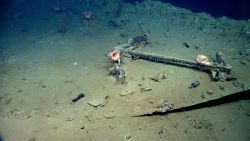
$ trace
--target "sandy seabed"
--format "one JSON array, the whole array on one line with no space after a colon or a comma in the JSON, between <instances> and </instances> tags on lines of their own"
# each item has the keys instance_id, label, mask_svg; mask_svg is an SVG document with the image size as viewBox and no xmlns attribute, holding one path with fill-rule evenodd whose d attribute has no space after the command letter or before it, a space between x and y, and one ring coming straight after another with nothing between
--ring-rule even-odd
<instances>
[{"instance_id":1,"label":"sandy seabed","mask_svg":"<svg viewBox=\"0 0 250 141\"><path fill-rule=\"evenodd\" d=\"M6 8L0 28L0 133L3 141L54 141L73 140L77 141L122 140L148 141L161 140L194 141L209 140L213 141L234 140L246 141L250 139L250 105L248 98L209 107L180 112L175 112L163 115L157 115L137 117L131 116L128 111L137 111L144 108L139 105L128 105L135 101L146 101L150 103L155 98L165 98L178 101L182 105L192 105L189 103L200 103L213 96L222 93L231 93L231 90L242 91L250 89L249 65L250 61L250 21L237 21L224 17L216 19L204 13L193 13L187 10L152 1L148 1L134 5L128 4L106 3L90 3L87 8L85 3L78 0L63 3L47 1L27 1L17 1ZM201 71L170 65L159 64L142 60L132 60L128 58L123 58L127 80L126 84L120 84L112 76L108 76L108 69L113 65L104 54L119 44L126 43L128 39L143 34L148 34L150 44L137 50L146 52L194 60L198 54L205 54L210 60L214 59L217 51L221 49L224 53L226 62L233 67L232 73L238 80L227 82L213 82L209 74ZM164 72L167 78L158 83L147 78L160 72ZM86 94L84 98L73 104L71 100L82 92ZM81 15L85 11L92 11L93 19L87 20ZM201 82L200 86L194 89L189 89L190 84L197 80ZM142 86L153 89L145 92L139 91ZM66 10L58 11L53 10L58 5ZM106 104L95 107L92 105L101 103L108 99ZM189 44L189 49L183 46L184 41ZM125 96L120 95L125 92L132 93ZM208 94L208 90L213 92Z\"/></svg>"}]
</instances>

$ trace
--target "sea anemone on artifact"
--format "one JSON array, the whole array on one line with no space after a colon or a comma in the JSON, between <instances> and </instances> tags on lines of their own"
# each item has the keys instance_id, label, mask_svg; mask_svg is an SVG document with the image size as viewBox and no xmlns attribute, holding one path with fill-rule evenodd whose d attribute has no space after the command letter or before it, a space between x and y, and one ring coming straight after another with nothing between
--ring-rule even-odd
<instances>
[{"instance_id":1,"label":"sea anemone on artifact","mask_svg":"<svg viewBox=\"0 0 250 141\"><path fill-rule=\"evenodd\" d=\"M92 17L92 12L91 12L87 11L89 12L84 12L83 15L85 19L90 20Z\"/></svg>"},{"instance_id":2,"label":"sea anemone on artifact","mask_svg":"<svg viewBox=\"0 0 250 141\"><path fill-rule=\"evenodd\" d=\"M108 55L109 58L114 61L119 61L121 56L120 53L121 52L117 50L113 50L109 52Z\"/></svg>"},{"instance_id":3,"label":"sea anemone on artifact","mask_svg":"<svg viewBox=\"0 0 250 141\"><path fill-rule=\"evenodd\" d=\"M204 55L198 55L196 58L196 62L199 64L207 65L211 65L211 64L208 59L208 57Z\"/></svg>"}]
</instances>

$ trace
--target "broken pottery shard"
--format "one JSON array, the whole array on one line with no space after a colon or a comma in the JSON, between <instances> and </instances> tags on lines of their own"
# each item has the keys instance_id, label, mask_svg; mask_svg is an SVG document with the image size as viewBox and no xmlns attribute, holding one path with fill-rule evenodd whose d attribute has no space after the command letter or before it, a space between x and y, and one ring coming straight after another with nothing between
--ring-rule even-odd
<instances>
[{"instance_id":1,"label":"broken pottery shard","mask_svg":"<svg viewBox=\"0 0 250 141\"><path fill-rule=\"evenodd\" d=\"M213 91L211 89L207 88L206 89L207 94L213 94Z\"/></svg>"},{"instance_id":2,"label":"broken pottery shard","mask_svg":"<svg viewBox=\"0 0 250 141\"><path fill-rule=\"evenodd\" d=\"M101 105L102 104L98 101L92 100L94 101L89 101L88 104L94 107L97 107Z\"/></svg>"},{"instance_id":3,"label":"broken pottery shard","mask_svg":"<svg viewBox=\"0 0 250 141\"><path fill-rule=\"evenodd\" d=\"M134 91L125 91L127 90L123 91L120 93L119 94L120 96L124 96L134 94L136 92Z\"/></svg>"},{"instance_id":4,"label":"broken pottery shard","mask_svg":"<svg viewBox=\"0 0 250 141\"><path fill-rule=\"evenodd\" d=\"M101 106L101 105L103 102L103 100L93 99L89 101L88 100L88 104L94 107L96 107Z\"/></svg>"},{"instance_id":5,"label":"broken pottery shard","mask_svg":"<svg viewBox=\"0 0 250 141\"><path fill-rule=\"evenodd\" d=\"M116 116L112 113L104 113L106 114L102 116L104 116L104 118L109 119L111 119L115 117Z\"/></svg>"},{"instance_id":6,"label":"broken pottery shard","mask_svg":"<svg viewBox=\"0 0 250 141\"><path fill-rule=\"evenodd\" d=\"M100 97L94 98L88 101L87 103L92 106L95 107L101 106L102 107L106 106L106 105L109 101L111 98L111 97L107 95L108 96L102 97Z\"/></svg>"}]
</instances>

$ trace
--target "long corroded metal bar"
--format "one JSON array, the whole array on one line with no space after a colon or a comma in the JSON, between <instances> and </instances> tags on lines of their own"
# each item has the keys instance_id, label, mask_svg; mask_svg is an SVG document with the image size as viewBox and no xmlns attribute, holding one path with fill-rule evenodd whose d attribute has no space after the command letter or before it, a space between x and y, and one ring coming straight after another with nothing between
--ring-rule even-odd
<instances>
[{"instance_id":1,"label":"long corroded metal bar","mask_svg":"<svg viewBox=\"0 0 250 141\"><path fill-rule=\"evenodd\" d=\"M127 50L126 52L133 58L142 59L150 61L159 63L170 64L182 66L192 68L198 69L206 71L213 71L217 70L221 72L231 73L231 66L227 65L228 66L216 65L206 65L200 64L195 61L186 59L176 58L168 56L163 56L161 55L148 53L140 52L132 50Z\"/></svg>"}]
</instances>

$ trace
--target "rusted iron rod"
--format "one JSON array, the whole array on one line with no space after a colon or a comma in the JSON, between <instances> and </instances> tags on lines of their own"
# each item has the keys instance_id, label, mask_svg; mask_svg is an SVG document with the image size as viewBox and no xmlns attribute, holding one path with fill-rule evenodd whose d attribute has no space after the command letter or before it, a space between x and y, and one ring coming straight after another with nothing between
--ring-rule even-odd
<instances>
[{"instance_id":1,"label":"rusted iron rod","mask_svg":"<svg viewBox=\"0 0 250 141\"><path fill-rule=\"evenodd\" d=\"M211 64L213 65L206 65L200 64L193 60L184 59L167 56L164 56L156 54L141 52L136 51L132 50L128 50L126 51L132 58L137 59L142 59L150 61L159 63L170 64L182 66L192 68L198 69L206 71L214 71L216 70L221 72L230 73L231 71L231 66L228 65L226 66Z\"/></svg>"}]
</instances>

